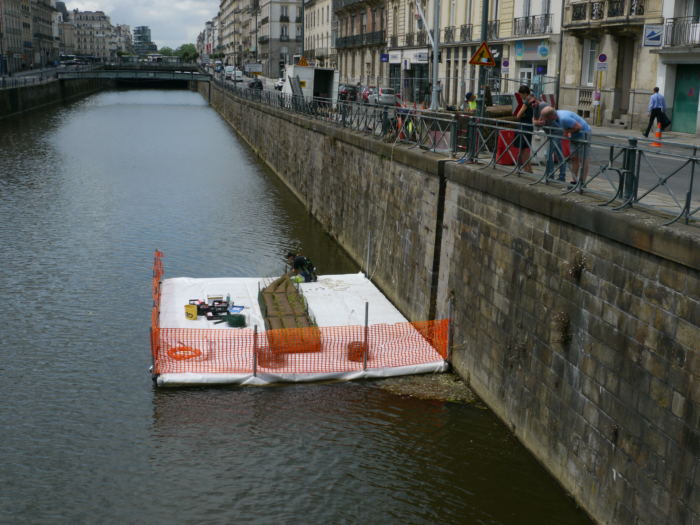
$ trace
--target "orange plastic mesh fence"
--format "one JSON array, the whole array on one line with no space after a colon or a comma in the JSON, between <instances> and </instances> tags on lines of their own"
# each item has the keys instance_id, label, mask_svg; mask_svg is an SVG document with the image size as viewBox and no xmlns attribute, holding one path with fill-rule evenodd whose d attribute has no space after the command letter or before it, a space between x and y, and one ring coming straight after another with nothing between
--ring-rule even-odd
<instances>
[{"instance_id":1,"label":"orange plastic mesh fence","mask_svg":"<svg viewBox=\"0 0 700 525\"><path fill-rule=\"evenodd\" d=\"M159 320L160 314L159 309L161 294L161 284L164 270L162 261L163 253L155 249L154 256L152 286L152 295L153 303L151 321L151 347L154 363L158 353L160 340L159 329Z\"/></svg>"},{"instance_id":2,"label":"orange plastic mesh fence","mask_svg":"<svg viewBox=\"0 0 700 525\"><path fill-rule=\"evenodd\" d=\"M367 368L392 368L430 363L447 358L448 319L390 325L354 326L286 329L257 333L250 329L204 329L158 328L155 319L152 331L152 346L154 353L154 373L252 373L255 365L258 372L307 374L320 373L338 373L360 371L365 367L365 347Z\"/></svg>"}]
</instances>

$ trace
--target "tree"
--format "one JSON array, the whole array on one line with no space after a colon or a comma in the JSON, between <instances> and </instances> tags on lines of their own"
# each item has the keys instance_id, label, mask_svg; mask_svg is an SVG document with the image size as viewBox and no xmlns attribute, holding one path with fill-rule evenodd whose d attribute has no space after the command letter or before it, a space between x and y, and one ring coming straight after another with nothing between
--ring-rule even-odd
<instances>
[{"instance_id":1,"label":"tree","mask_svg":"<svg viewBox=\"0 0 700 525\"><path fill-rule=\"evenodd\" d=\"M177 53L171 48L166 46L161 48L160 48L158 52L162 55L167 56L173 56Z\"/></svg>"},{"instance_id":2,"label":"tree","mask_svg":"<svg viewBox=\"0 0 700 525\"><path fill-rule=\"evenodd\" d=\"M198 56L195 45L190 43L188 44L184 44L178 47L174 52L175 55L180 57L183 62L194 62Z\"/></svg>"}]
</instances>

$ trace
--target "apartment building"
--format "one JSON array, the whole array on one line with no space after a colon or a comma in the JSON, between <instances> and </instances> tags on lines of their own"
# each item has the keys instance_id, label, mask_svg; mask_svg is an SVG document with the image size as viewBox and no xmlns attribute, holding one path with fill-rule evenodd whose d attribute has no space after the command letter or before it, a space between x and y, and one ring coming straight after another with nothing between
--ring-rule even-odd
<instances>
[{"instance_id":1,"label":"apartment building","mask_svg":"<svg viewBox=\"0 0 700 525\"><path fill-rule=\"evenodd\" d=\"M335 35L337 20L333 9L332 0L307 0L304 5L304 56L318 66L333 68L337 67L337 57L335 47Z\"/></svg>"},{"instance_id":2,"label":"apartment building","mask_svg":"<svg viewBox=\"0 0 700 525\"><path fill-rule=\"evenodd\" d=\"M111 24L110 19L103 11L81 11L74 9L71 15L71 21L75 28L75 55L94 57L92 58L105 61L113 58L113 28Z\"/></svg>"},{"instance_id":3,"label":"apartment building","mask_svg":"<svg viewBox=\"0 0 700 525\"><path fill-rule=\"evenodd\" d=\"M31 0L30 6L32 45L32 52L33 56L32 63L36 67L42 67L52 64L58 60L59 41L55 39L53 26L55 20L54 13L56 13L55 4L55 0Z\"/></svg>"},{"instance_id":4,"label":"apartment building","mask_svg":"<svg viewBox=\"0 0 700 525\"><path fill-rule=\"evenodd\" d=\"M373 85L386 85L386 80L388 75L386 25L387 20L385 0L334 0L333 9L337 18L337 30L335 43L337 55L337 62L340 73L341 81L348 83L357 83ZM407 4L409 0L399 0L398 4Z\"/></svg>"},{"instance_id":5,"label":"apartment building","mask_svg":"<svg viewBox=\"0 0 700 525\"><path fill-rule=\"evenodd\" d=\"M657 25L662 23L662 0L614 0L578 1L566 0L564 13L560 97L560 107L573 110L597 124L616 124L622 127L638 127L645 118L647 105L658 75L658 60L651 53L651 47L643 45L644 27L648 24Z\"/></svg>"},{"instance_id":6,"label":"apartment building","mask_svg":"<svg viewBox=\"0 0 700 525\"><path fill-rule=\"evenodd\" d=\"M225 56L223 62L227 65L232 65L236 64L235 57L236 46L235 23L234 11L235 7L235 0L221 0L219 8L219 23L220 45L221 51Z\"/></svg>"},{"instance_id":7,"label":"apartment building","mask_svg":"<svg viewBox=\"0 0 700 525\"><path fill-rule=\"evenodd\" d=\"M119 24L114 27L113 33L114 39L114 45L116 52L121 52L125 54L129 54L133 53L133 42L132 33L129 25Z\"/></svg>"},{"instance_id":8,"label":"apartment building","mask_svg":"<svg viewBox=\"0 0 700 525\"><path fill-rule=\"evenodd\" d=\"M21 5L20 0L0 0L0 74L6 74L21 70L26 61L24 51L22 36L22 24Z\"/></svg>"},{"instance_id":9,"label":"apartment building","mask_svg":"<svg viewBox=\"0 0 700 525\"><path fill-rule=\"evenodd\" d=\"M258 51L257 56L258 62L262 63L264 75L270 77L281 77L284 73L285 65L291 63L294 55L300 55L302 51L302 28L301 1L269 0L261 0L259 6L260 10L257 20L257 39Z\"/></svg>"},{"instance_id":10,"label":"apartment building","mask_svg":"<svg viewBox=\"0 0 700 525\"><path fill-rule=\"evenodd\" d=\"M672 122L671 129L680 132L700 135L700 0L666 0L663 5L663 32L660 44L657 40L649 39L657 28L646 28L643 43L652 43L650 54L658 60L655 84L665 96Z\"/></svg>"}]
</instances>

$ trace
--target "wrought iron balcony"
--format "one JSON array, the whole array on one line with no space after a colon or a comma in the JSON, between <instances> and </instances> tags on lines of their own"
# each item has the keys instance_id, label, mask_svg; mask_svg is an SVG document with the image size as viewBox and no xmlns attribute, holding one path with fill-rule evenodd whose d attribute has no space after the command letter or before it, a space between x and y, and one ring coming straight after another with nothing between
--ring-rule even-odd
<instances>
[{"instance_id":1,"label":"wrought iron balcony","mask_svg":"<svg viewBox=\"0 0 700 525\"><path fill-rule=\"evenodd\" d=\"M461 25L460 30L460 41L464 42L471 41L473 37L472 36L472 32L473 26L470 24L464 24L466 25Z\"/></svg>"},{"instance_id":2,"label":"wrought iron balcony","mask_svg":"<svg viewBox=\"0 0 700 525\"><path fill-rule=\"evenodd\" d=\"M268 43L269 41L269 37L267 36L259 36L258 38L258 42L262 44Z\"/></svg>"},{"instance_id":3,"label":"wrought iron balcony","mask_svg":"<svg viewBox=\"0 0 700 525\"><path fill-rule=\"evenodd\" d=\"M444 29L443 39L443 43L448 44L453 43L455 40L455 29L457 29L453 26L449 26Z\"/></svg>"},{"instance_id":4,"label":"wrought iron balcony","mask_svg":"<svg viewBox=\"0 0 700 525\"><path fill-rule=\"evenodd\" d=\"M664 46L700 46L700 18L697 16L690 16L688 17L682 17L666 19L665 23L664 40Z\"/></svg>"},{"instance_id":5,"label":"wrought iron balcony","mask_svg":"<svg viewBox=\"0 0 700 525\"><path fill-rule=\"evenodd\" d=\"M516 36L534 35L541 34L547 34L552 32L551 21L552 17L551 14L543 14L545 15L540 15L517 18L513 19L513 35Z\"/></svg>"},{"instance_id":6,"label":"wrought iron balcony","mask_svg":"<svg viewBox=\"0 0 700 525\"><path fill-rule=\"evenodd\" d=\"M282 41L286 42L290 40L290 39L289 35L280 35L279 40Z\"/></svg>"},{"instance_id":7,"label":"wrought iron balcony","mask_svg":"<svg viewBox=\"0 0 700 525\"><path fill-rule=\"evenodd\" d=\"M427 33L425 30L420 30L417 32L416 39L417 45L424 45L428 42Z\"/></svg>"},{"instance_id":8,"label":"wrought iron balcony","mask_svg":"<svg viewBox=\"0 0 700 525\"><path fill-rule=\"evenodd\" d=\"M289 22L289 16L287 15L280 15L280 17L279 21L282 22Z\"/></svg>"},{"instance_id":9,"label":"wrought iron balcony","mask_svg":"<svg viewBox=\"0 0 700 525\"><path fill-rule=\"evenodd\" d=\"M567 24L571 23L576 24L587 22L604 22L609 21L619 23L620 18L643 16L645 12L644 0L589 0L587 1L572 3L567 7L568 15L565 20Z\"/></svg>"},{"instance_id":10,"label":"wrought iron balcony","mask_svg":"<svg viewBox=\"0 0 700 525\"><path fill-rule=\"evenodd\" d=\"M487 39L490 40L499 39L499 34L500 20L489 20L488 23Z\"/></svg>"},{"instance_id":11,"label":"wrought iron balcony","mask_svg":"<svg viewBox=\"0 0 700 525\"><path fill-rule=\"evenodd\" d=\"M342 48L359 47L367 45L385 44L385 31L376 31L372 32L342 37L337 37L335 43L335 48Z\"/></svg>"},{"instance_id":12,"label":"wrought iron balcony","mask_svg":"<svg viewBox=\"0 0 700 525\"><path fill-rule=\"evenodd\" d=\"M302 21L302 20L301 16L296 16L295 21L295 23L301 23Z\"/></svg>"},{"instance_id":13,"label":"wrought iron balcony","mask_svg":"<svg viewBox=\"0 0 700 525\"><path fill-rule=\"evenodd\" d=\"M264 25L268 23L269 21L269 16L268 18L267 16L260 20L260 25Z\"/></svg>"},{"instance_id":14,"label":"wrought iron balcony","mask_svg":"<svg viewBox=\"0 0 700 525\"><path fill-rule=\"evenodd\" d=\"M412 33L406 33L405 36L405 46L413 46L414 44L414 40L415 34L411 32Z\"/></svg>"},{"instance_id":15,"label":"wrought iron balcony","mask_svg":"<svg viewBox=\"0 0 700 525\"><path fill-rule=\"evenodd\" d=\"M325 47L321 47L314 50L314 56L320 58L326 57L329 56L329 48Z\"/></svg>"},{"instance_id":16,"label":"wrought iron balcony","mask_svg":"<svg viewBox=\"0 0 700 525\"><path fill-rule=\"evenodd\" d=\"M390 44L388 45L393 48L398 47L398 36L396 35L392 35L389 40Z\"/></svg>"}]
</instances>

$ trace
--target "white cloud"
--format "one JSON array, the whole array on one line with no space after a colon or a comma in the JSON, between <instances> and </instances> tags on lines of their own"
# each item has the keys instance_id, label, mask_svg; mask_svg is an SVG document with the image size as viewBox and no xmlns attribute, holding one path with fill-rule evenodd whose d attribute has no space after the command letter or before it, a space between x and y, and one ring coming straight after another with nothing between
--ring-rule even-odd
<instances>
[{"instance_id":1,"label":"white cloud","mask_svg":"<svg viewBox=\"0 0 700 525\"><path fill-rule=\"evenodd\" d=\"M145 25L151 28L152 38L159 47L166 46L175 48L185 43L195 43L197 36L204 28L205 22L215 16L220 2L216 0L64 0L68 10L78 9L82 11L104 11L111 19L112 24L128 24L132 29L137 26Z\"/></svg>"}]
</instances>

